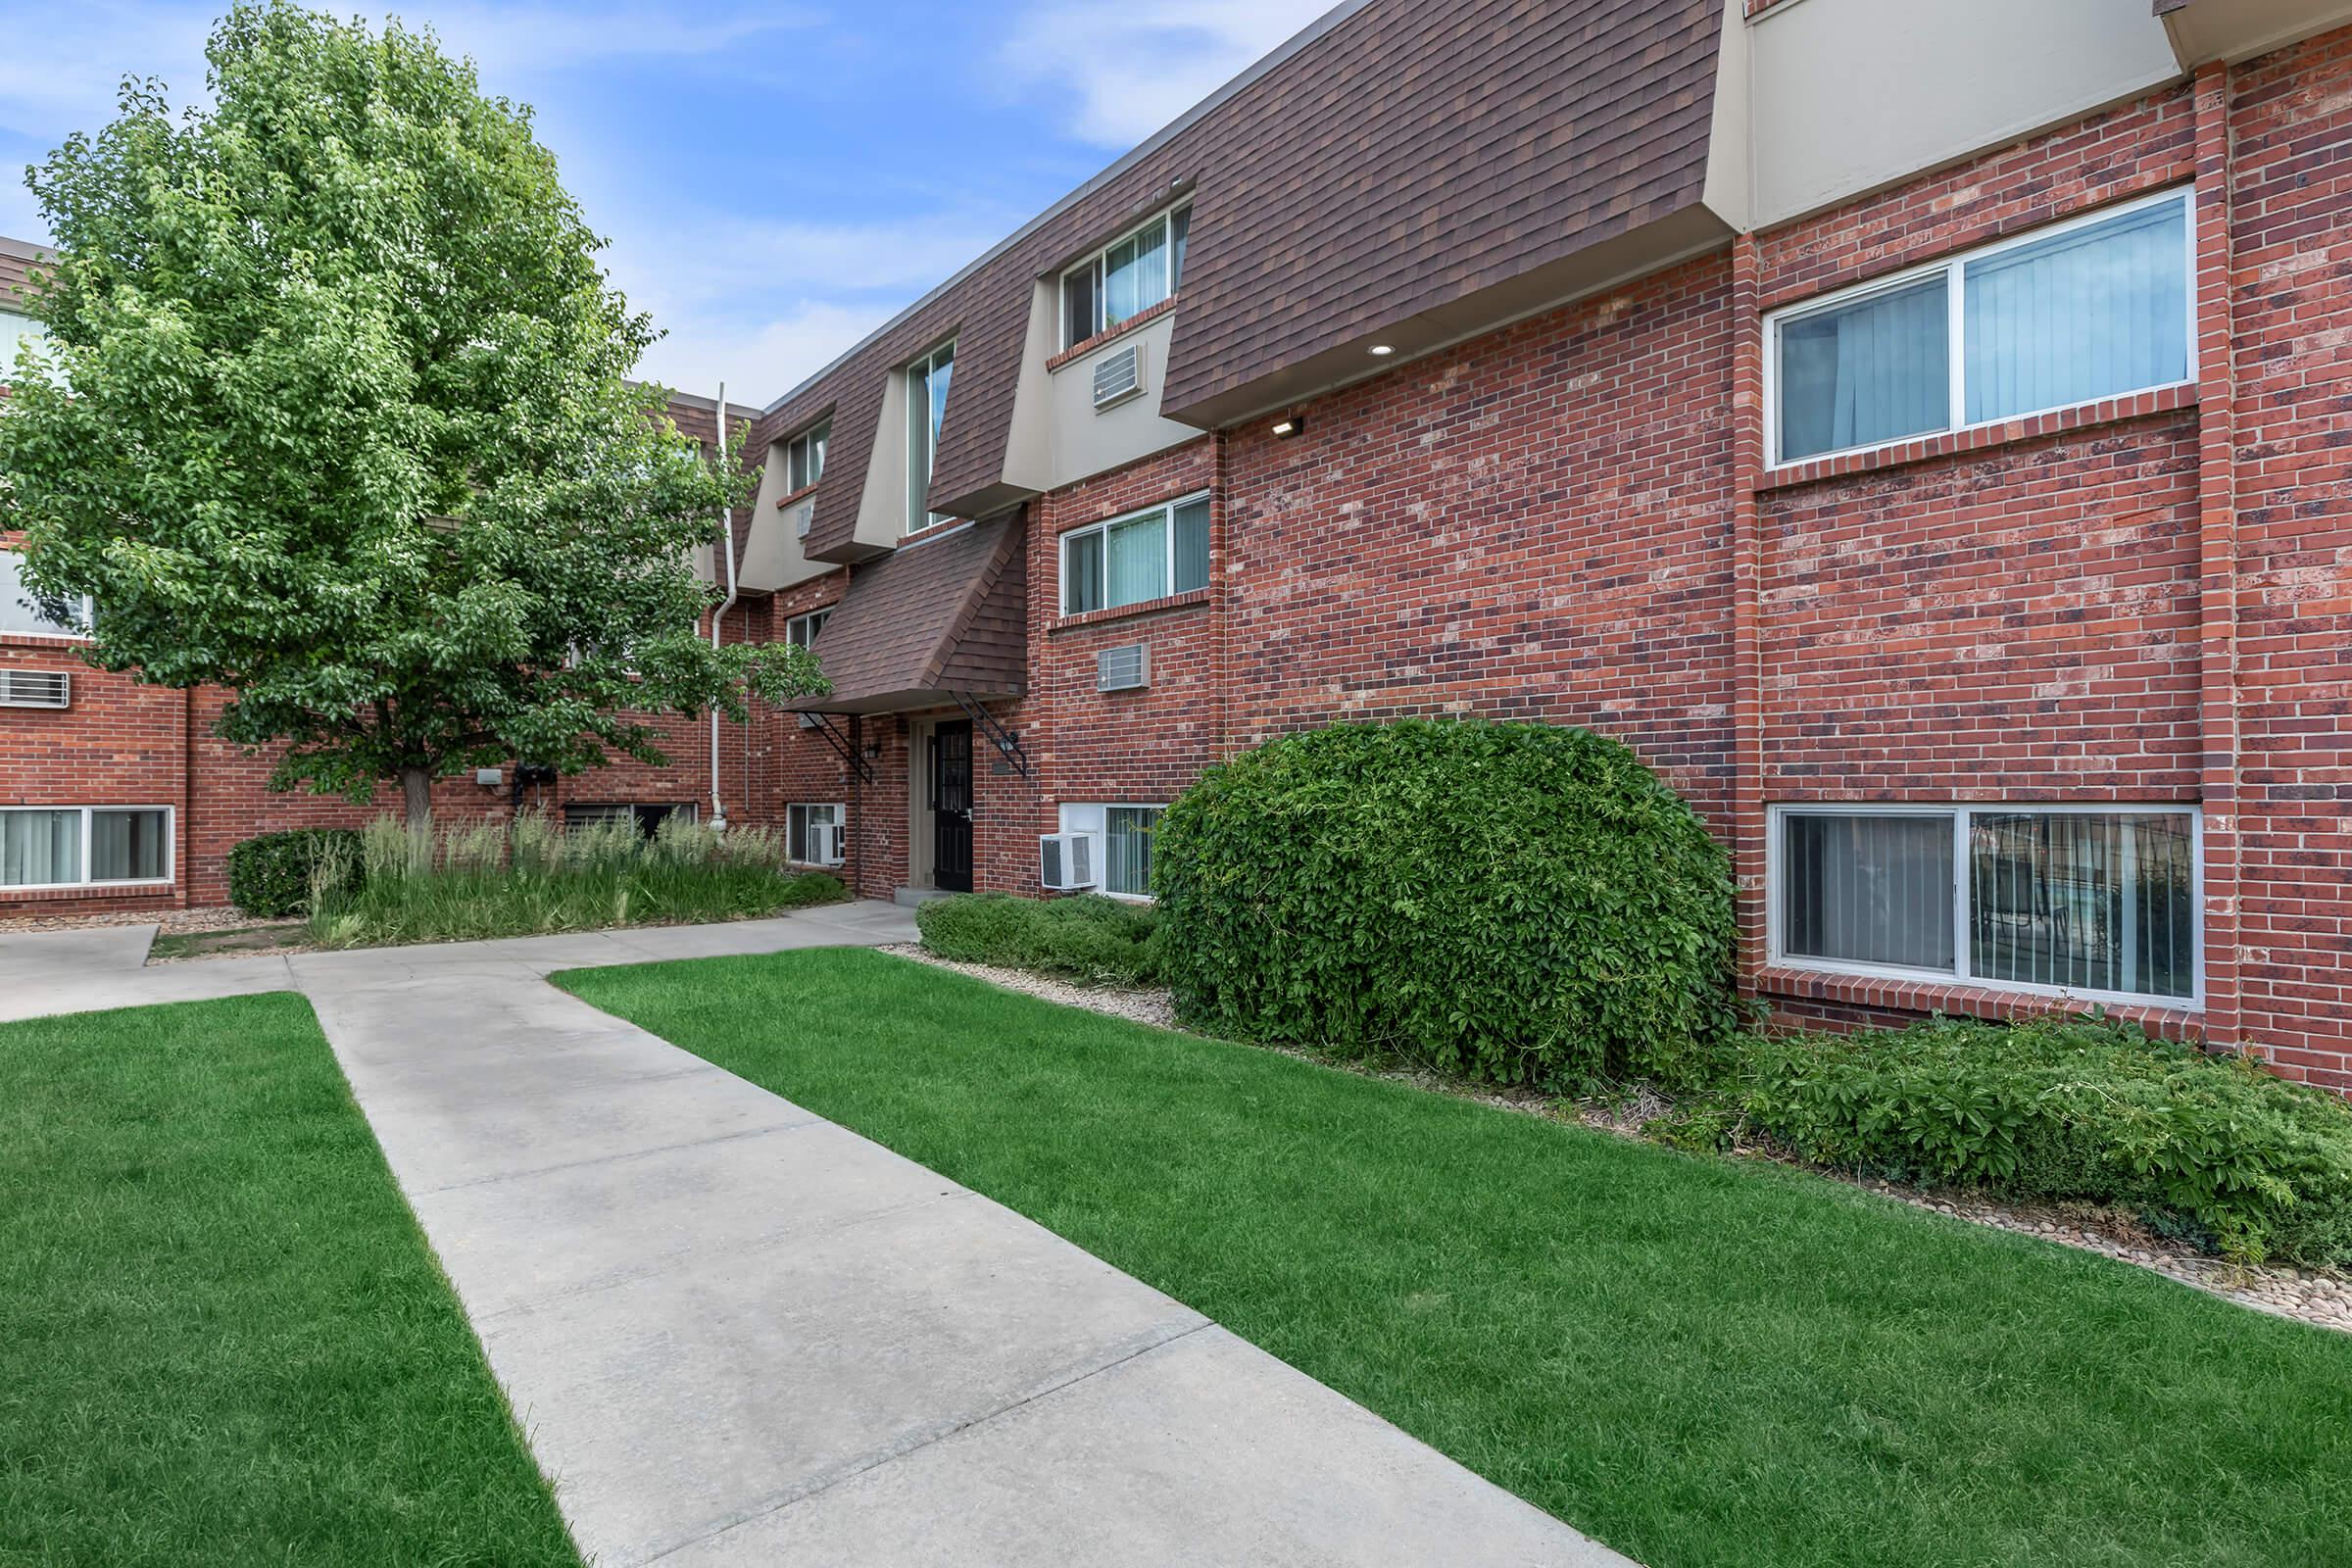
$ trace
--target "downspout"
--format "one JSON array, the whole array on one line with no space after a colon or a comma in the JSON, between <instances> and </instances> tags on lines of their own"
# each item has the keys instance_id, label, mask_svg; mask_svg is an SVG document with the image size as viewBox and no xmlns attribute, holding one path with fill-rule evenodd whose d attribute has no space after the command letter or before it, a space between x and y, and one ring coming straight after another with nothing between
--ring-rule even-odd
<instances>
[{"instance_id":1,"label":"downspout","mask_svg":"<svg viewBox=\"0 0 2352 1568\"><path fill-rule=\"evenodd\" d=\"M724 598L712 613L710 640L714 653L721 648L723 615L736 605L739 593L737 564L734 553L731 510L722 508L720 553L724 560L727 588ZM720 711L713 706L710 715L711 827L722 834L728 826L720 793ZM725 382L719 382L715 425L714 463L724 465Z\"/></svg>"}]
</instances>

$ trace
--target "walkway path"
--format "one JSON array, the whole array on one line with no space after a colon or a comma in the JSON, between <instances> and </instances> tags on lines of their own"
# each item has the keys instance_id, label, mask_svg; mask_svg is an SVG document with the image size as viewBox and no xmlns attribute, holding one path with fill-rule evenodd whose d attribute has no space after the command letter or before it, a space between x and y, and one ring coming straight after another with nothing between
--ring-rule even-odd
<instances>
[{"instance_id":1,"label":"walkway path","mask_svg":"<svg viewBox=\"0 0 2352 1568\"><path fill-rule=\"evenodd\" d=\"M581 1545L598 1565L873 1564L1606 1564L1624 1561L1202 1317L1002 1206L539 981L557 967L906 939L906 910L860 904L748 924L127 968L145 944L92 944L82 970L44 933L47 963L0 937L0 1014L289 988L308 993L398 1179L462 1298Z\"/></svg>"}]
</instances>

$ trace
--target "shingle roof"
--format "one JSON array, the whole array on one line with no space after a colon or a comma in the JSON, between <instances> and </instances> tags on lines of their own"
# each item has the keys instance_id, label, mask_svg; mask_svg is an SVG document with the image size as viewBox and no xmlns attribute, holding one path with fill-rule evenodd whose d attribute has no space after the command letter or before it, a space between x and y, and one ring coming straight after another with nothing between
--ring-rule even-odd
<instances>
[{"instance_id":1,"label":"shingle roof","mask_svg":"<svg viewBox=\"0 0 2352 1568\"><path fill-rule=\"evenodd\" d=\"M795 705L810 710L874 713L942 705L953 691L985 698L1016 695L1025 681L1025 509L910 546L876 562L852 567L848 588L812 647L833 689L830 695Z\"/></svg>"},{"instance_id":2,"label":"shingle roof","mask_svg":"<svg viewBox=\"0 0 2352 1568\"><path fill-rule=\"evenodd\" d=\"M889 375L939 341L956 339L956 372L938 446L932 496L940 509L976 515L1022 498L1001 481L1035 281L1190 188L1196 203L1182 297L1163 385L1162 413L1211 425L1276 372L1363 332L1446 305L1699 205L1706 170L1722 0L1464 0L1442 8L1411 0L1374 0L1335 10L1296 52L1130 157L769 410L760 435L772 440L834 409L832 442L808 543L817 559L854 560L871 552L852 536Z\"/></svg>"}]
</instances>

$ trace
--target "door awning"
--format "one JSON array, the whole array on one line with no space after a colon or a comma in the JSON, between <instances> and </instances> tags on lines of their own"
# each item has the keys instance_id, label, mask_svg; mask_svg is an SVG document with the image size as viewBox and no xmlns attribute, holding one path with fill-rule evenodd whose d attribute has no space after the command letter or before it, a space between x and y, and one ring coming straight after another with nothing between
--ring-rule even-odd
<instances>
[{"instance_id":1,"label":"door awning","mask_svg":"<svg viewBox=\"0 0 2352 1568\"><path fill-rule=\"evenodd\" d=\"M906 546L878 561L854 566L844 596L811 647L834 690L793 705L799 710L853 714L906 711L951 705L958 699L993 700L1021 695L1026 678L1026 508Z\"/></svg>"}]
</instances>

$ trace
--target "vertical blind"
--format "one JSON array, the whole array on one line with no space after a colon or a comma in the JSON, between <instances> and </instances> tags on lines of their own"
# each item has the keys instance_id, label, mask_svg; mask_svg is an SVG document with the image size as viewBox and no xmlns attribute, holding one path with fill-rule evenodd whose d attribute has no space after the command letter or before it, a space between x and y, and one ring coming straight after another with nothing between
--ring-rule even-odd
<instances>
[{"instance_id":1,"label":"vertical blind","mask_svg":"<svg viewBox=\"0 0 2352 1568\"><path fill-rule=\"evenodd\" d=\"M1108 604L1113 606L1140 603L1167 596L1167 564L1166 514L1157 513L1126 522L1113 525L1107 531Z\"/></svg>"},{"instance_id":2,"label":"vertical blind","mask_svg":"<svg viewBox=\"0 0 2352 1568\"><path fill-rule=\"evenodd\" d=\"M1143 603L1207 586L1210 566L1209 501L1197 498L1131 517L1066 534L1061 538L1064 614Z\"/></svg>"},{"instance_id":3,"label":"vertical blind","mask_svg":"<svg viewBox=\"0 0 2352 1568\"><path fill-rule=\"evenodd\" d=\"M1105 810L1104 857L1104 889L1108 892L1148 896L1150 889L1152 831L1160 811L1153 808L1110 808Z\"/></svg>"},{"instance_id":4,"label":"vertical blind","mask_svg":"<svg viewBox=\"0 0 2352 1568\"><path fill-rule=\"evenodd\" d=\"M1945 816L1791 814L1784 819L1784 952L1793 956L1948 971L1953 968L1953 827Z\"/></svg>"},{"instance_id":5,"label":"vertical blind","mask_svg":"<svg viewBox=\"0 0 2352 1568\"><path fill-rule=\"evenodd\" d=\"M1965 332L1966 419L1976 423L2180 381L2188 374L2186 204L2175 201L2069 231L1967 264Z\"/></svg>"},{"instance_id":6,"label":"vertical blind","mask_svg":"<svg viewBox=\"0 0 2352 1568\"><path fill-rule=\"evenodd\" d=\"M1950 420L1948 281L1939 274L1917 284L1784 323L1780 328L1782 450L1785 458L1869 445L1944 428Z\"/></svg>"}]
</instances>

